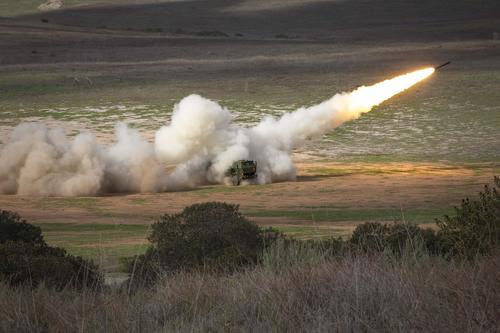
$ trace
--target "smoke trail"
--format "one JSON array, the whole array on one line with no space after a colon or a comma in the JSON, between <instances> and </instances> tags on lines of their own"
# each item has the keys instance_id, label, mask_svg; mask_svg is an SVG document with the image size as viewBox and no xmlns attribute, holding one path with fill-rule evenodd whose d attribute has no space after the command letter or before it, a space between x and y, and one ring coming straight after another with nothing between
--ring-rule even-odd
<instances>
[{"instance_id":1,"label":"smoke trail","mask_svg":"<svg viewBox=\"0 0 500 333\"><path fill-rule=\"evenodd\" d=\"M245 159L257 160L259 166L257 184L295 179L296 172L291 157L291 152L309 138L317 137L347 121L355 119L375 106L431 75L435 69L427 68L384 81L369 87L361 87L350 93L341 93L322 103L308 108L301 108L278 119L267 116L256 126L248 128L233 124L230 112L216 103L197 95L191 95L183 99L175 106L170 124L162 127L157 131L154 146L143 139L139 133L123 124L117 125L115 132L116 142L110 146L100 146L92 134L82 133L70 140L61 129L49 129L42 124L24 123L17 126L0 152L0 193L30 195L56 195L65 196L96 195L113 192L149 192L172 191L208 183L223 183L227 181L226 171L234 161ZM171 173L166 172L165 165L177 165Z\"/></svg>"}]
</instances>

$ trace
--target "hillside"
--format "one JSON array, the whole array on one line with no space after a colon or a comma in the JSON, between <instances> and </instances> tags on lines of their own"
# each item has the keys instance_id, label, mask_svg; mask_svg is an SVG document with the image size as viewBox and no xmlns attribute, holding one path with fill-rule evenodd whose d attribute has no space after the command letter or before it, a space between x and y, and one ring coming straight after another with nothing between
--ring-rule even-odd
<instances>
[{"instance_id":1,"label":"hillside","mask_svg":"<svg viewBox=\"0 0 500 333\"><path fill-rule=\"evenodd\" d=\"M449 0L435 1L362 0L332 1L318 0L296 1L277 0L269 1L249 0L245 1L225 0L186 0L182 1L162 0L156 1L134 0L67 0L62 9L51 12L40 13L36 8L43 1L23 0L4 0L0 6L0 16L9 17L28 22L39 22L43 18L52 24L102 29L161 32L179 34L209 35L215 31L221 35L257 38L304 38L327 39L339 41L364 41L387 40L407 41L468 39L475 38L490 38L494 30L500 22L500 7L495 0L473 1L466 0L456 1Z\"/></svg>"}]
</instances>

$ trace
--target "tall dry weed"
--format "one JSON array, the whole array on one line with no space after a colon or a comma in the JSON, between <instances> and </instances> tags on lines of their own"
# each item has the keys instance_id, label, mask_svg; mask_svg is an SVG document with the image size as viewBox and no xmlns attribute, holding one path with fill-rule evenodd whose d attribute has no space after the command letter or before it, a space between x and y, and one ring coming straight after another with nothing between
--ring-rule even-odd
<instances>
[{"instance_id":1,"label":"tall dry weed","mask_svg":"<svg viewBox=\"0 0 500 333\"><path fill-rule=\"evenodd\" d=\"M150 332L154 331L177 332L287 332L378 331L393 332L496 332L500 326L500 271L500 255L493 256L470 262L451 262L435 257L421 257L417 264L404 260L389 260L383 253L375 256L352 256L316 261L312 264L298 260L277 270L262 265L229 275L217 273L180 273L164 277L154 289L143 289L129 294L127 290L81 291L67 290L56 292L42 286L32 291L27 288L12 288L5 284L0 285L0 331L5 332Z\"/></svg>"}]
</instances>

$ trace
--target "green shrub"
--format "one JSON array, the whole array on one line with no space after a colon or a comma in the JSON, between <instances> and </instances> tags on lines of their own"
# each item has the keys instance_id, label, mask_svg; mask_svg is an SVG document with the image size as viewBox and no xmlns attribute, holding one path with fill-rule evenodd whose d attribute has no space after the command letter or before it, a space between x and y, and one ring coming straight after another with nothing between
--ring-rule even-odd
<instances>
[{"instance_id":1,"label":"green shrub","mask_svg":"<svg viewBox=\"0 0 500 333\"><path fill-rule=\"evenodd\" d=\"M68 285L80 289L84 287L95 287L100 285L102 277L97 271L97 267L89 261L85 261L80 257L75 257L67 254L63 249L51 247L44 245L21 242L16 242L8 241L0 245L0 277L4 280L6 280L12 285L28 284L35 287L42 283L51 288L61 289Z\"/></svg>"},{"instance_id":2,"label":"green shrub","mask_svg":"<svg viewBox=\"0 0 500 333\"><path fill-rule=\"evenodd\" d=\"M397 255L402 255L405 253L416 253L422 250L431 255L436 255L440 252L438 239L435 232L431 229L424 229L417 226L418 225L403 223L397 223L387 226L387 232L385 238L385 247L389 249L393 253Z\"/></svg>"},{"instance_id":3,"label":"green shrub","mask_svg":"<svg viewBox=\"0 0 500 333\"><path fill-rule=\"evenodd\" d=\"M493 251L498 250L500 246L500 179L494 176L494 184L492 188L486 185L483 192L480 192L477 200L464 199L459 208L455 208L456 216L451 217L446 215L443 219L437 219L436 222L441 229L438 234L444 252L447 257L455 257L472 258L478 255L482 255L489 254Z\"/></svg>"},{"instance_id":4,"label":"green shrub","mask_svg":"<svg viewBox=\"0 0 500 333\"><path fill-rule=\"evenodd\" d=\"M152 232L148 239L152 244L145 254L126 261L126 269L133 274L132 278L142 282L147 283L155 280L159 272L170 272L182 269L195 269L205 267L218 270L230 270L245 265L256 263L264 247L280 237L280 234L271 229L264 230L247 220L239 211L239 206L215 202L209 202L186 207L181 213L163 215L152 227Z\"/></svg>"},{"instance_id":5,"label":"green shrub","mask_svg":"<svg viewBox=\"0 0 500 333\"><path fill-rule=\"evenodd\" d=\"M44 244L42 235L41 230L39 227L32 225L28 223L20 217L17 213L8 211L0 210L0 243L3 243L7 241L21 241L29 243L38 244Z\"/></svg>"},{"instance_id":6,"label":"green shrub","mask_svg":"<svg viewBox=\"0 0 500 333\"><path fill-rule=\"evenodd\" d=\"M360 250L364 252L379 252L385 250L386 243L387 225L375 222L367 222L357 226L353 232L351 237L350 242L354 247L355 249Z\"/></svg>"},{"instance_id":7,"label":"green shrub","mask_svg":"<svg viewBox=\"0 0 500 333\"><path fill-rule=\"evenodd\" d=\"M378 223L365 223L358 226L355 230L349 242L353 250L368 253L374 252L389 251L398 256L409 251L417 252L422 249L431 255L442 255L448 258L472 258L476 256L490 254L500 248L500 178L494 177L494 187L485 186L484 191L480 192L478 200L464 199L460 207L455 209L457 215L452 217L446 215L443 219L437 219L436 222L440 230L437 234L431 229L422 229L415 225L403 223L397 223L390 225L386 225Z\"/></svg>"},{"instance_id":8,"label":"green shrub","mask_svg":"<svg viewBox=\"0 0 500 333\"><path fill-rule=\"evenodd\" d=\"M21 219L18 214L6 211L0 211L0 279L6 281L12 285L26 284L35 287L42 283L51 288L60 289L69 286L79 288L88 287L97 287L102 283L103 277L94 264L79 257L68 255L63 249L48 246L43 239L40 228L32 225Z\"/></svg>"},{"instance_id":9,"label":"green shrub","mask_svg":"<svg viewBox=\"0 0 500 333\"><path fill-rule=\"evenodd\" d=\"M438 238L433 230L429 229L423 229L414 224L402 223L395 223L390 225L373 222L367 222L356 227L349 242L354 251L360 251L366 253L372 253L388 251L397 256L409 253L416 253L423 249L428 254L435 255L439 253L439 243Z\"/></svg>"}]
</instances>

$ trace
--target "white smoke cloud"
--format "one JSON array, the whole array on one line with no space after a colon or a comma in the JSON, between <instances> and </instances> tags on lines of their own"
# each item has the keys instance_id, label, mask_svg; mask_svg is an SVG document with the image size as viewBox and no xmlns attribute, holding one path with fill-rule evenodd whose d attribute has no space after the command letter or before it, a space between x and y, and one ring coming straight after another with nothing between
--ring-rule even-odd
<instances>
[{"instance_id":1,"label":"white smoke cloud","mask_svg":"<svg viewBox=\"0 0 500 333\"><path fill-rule=\"evenodd\" d=\"M172 191L209 183L224 183L227 179L225 172L236 160L249 159L256 160L258 165L258 177L256 182L260 184L295 179L296 171L291 158L291 151L303 144L307 139L317 137L347 121L355 119L376 105L432 74L433 69L426 69L397 77L369 87L362 87L350 93L341 93L320 104L285 114L279 119L267 116L256 126L248 128L234 125L230 112L215 102L196 95L187 96L175 106L171 122L157 131L154 144L147 142L138 131L121 124L116 125L115 142L110 146L100 146L92 134L82 133L71 139L67 137L62 129L50 129L42 124L24 123L17 126L0 152L0 193L10 194L60 196L89 196L117 192L149 192ZM174 166L173 171L167 172L166 166Z\"/></svg>"},{"instance_id":2,"label":"white smoke cloud","mask_svg":"<svg viewBox=\"0 0 500 333\"><path fill-rule=\"evenodd\" d=\"M81 134L71 141L65 135L62 129L48 129L43 125L31 123L24 123L15 128L9 140L0 153L0 189L1 193L31 195L60 195L67 196L71 195L98 194L102 186L106 167L103 152L96 144L94 136L90 134Z\"/></svg>"}]
</instances>

